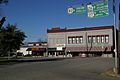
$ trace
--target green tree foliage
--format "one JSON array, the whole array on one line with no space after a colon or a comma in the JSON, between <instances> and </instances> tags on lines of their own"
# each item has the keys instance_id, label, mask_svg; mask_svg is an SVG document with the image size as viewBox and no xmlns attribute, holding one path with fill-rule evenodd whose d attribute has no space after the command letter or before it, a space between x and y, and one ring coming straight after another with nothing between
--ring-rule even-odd
<instances>
[{"instance_id":1,"label":"green tree foliage","mask_svg":"<svg viewBox=\"0 0 120 80\"><path fill-rule=\"evenodd\" d=\"M7 27L4 28L4 27L1 28L0 35L0 55L7 55L9 51L10 52L13 52L17 50L18 48L19 50L19 48L23 43L24 40L26 36L25 37L25 33L20 30L14 25L12 25L8 24Z\"/></svg>"}]
</instances>

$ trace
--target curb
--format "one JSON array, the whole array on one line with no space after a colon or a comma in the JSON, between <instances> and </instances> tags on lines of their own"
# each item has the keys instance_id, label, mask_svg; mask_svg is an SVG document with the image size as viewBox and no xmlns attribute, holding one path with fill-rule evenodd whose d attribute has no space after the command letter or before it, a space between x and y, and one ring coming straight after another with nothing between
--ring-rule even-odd
<instances>
[{"instance_id":1,"label":"curb","mask_svg":"<svg viewBox=\"0 0 120 80\"><path fill-rule=\"evenodd\" d=\"M113 70L114 69L110 69L101 74L106 75L112 77L116 77L120 78L120 74L116 74Z\"/></svg>"}]
</instances>

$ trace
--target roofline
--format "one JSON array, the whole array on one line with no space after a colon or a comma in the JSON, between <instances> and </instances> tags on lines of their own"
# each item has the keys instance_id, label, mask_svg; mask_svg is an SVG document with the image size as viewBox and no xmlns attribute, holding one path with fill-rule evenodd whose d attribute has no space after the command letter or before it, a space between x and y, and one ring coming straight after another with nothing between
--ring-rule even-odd
<instances>
[{"instance_id":1,"label":"roofline","mask_svg":"<svg viewBox=\"0 0 120 80\"><path fill-rule=\"evenodd\" d=\"M72 32L79 31L83 31L96 30L100 30L109 29L113 29L113 26L98 26L100 27L96 27L84 28L73 28L71 29L67 28L55 30L53 29L49 29L48 28L47 33L54 33L67 32Z\"/></svg>"},{"instance_id":2,"label":"roofline","mask_svg":"<svg viewBox=\"0 0 120 80\"><path fill-rule=\"evenodd\" d=\"M47 44L47 42L28 42L28 44Z\"/></svg>"}]
</instances>

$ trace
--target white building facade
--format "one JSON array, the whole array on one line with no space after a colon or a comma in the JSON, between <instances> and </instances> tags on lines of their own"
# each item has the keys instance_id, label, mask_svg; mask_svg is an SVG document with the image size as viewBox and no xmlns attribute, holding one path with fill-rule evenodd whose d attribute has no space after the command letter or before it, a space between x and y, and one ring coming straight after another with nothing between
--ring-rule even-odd
<instances>
[{"instance_id":1,"label":"white building facade","mask_svg":"<svg viewBox=\"0 0 120 80\"><path fill-rule=\"evenodd\" d=\"M35 56L46 56L47 54L47 42L28 42L28 45L26 46L22 46L19 48L21 49L16 52L23 53L24 56L28 55Z\"/></svg>"}]
</instances>

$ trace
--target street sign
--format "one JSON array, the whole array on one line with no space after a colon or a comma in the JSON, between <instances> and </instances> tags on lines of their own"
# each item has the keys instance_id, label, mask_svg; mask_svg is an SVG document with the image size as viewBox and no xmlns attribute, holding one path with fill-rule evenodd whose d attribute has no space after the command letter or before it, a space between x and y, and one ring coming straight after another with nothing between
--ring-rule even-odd
<instances>
[{"instance_id":1,"label":"street sign","mask_svg":"<svg viewBox=\"0 0 120 80\"><path fill-rule=\"evenodd\" d=\"M86 9L84 5L77 5L73 6L69 8L68 9L68 14L78 13L82 13L86 11Z\"/></svg>"},{"instance_id":2,"label":"street sign","mask_svg":"<svg viewBox=\"0 0 120 80\"><path fill-rule=\"evenodd\" d=\"M72 7L76 8L75 9L75 13L81 13L86 11L86 9L84 5L77 5Z\"/></svg>"},{"instance_id":3,"label":"street sign","mask_svg":"<svg viewBox=\"0 0 120 80\"><path fill-rule=\"evenodd\" d=\"M88 15L88 17L92 18L96 17L105 16L109 15L108 2L108 0L107 0L103 2L98 2L100 3L96 2L97 3L87 5Z\"/></svg>"},{"instance_id":4,"label":"street sign","mask_svg":"<svg viewBox=\"0 0 120 80\"><path fill-rule=\"evenodd\" d=\"M71 7L69 8L68 9L68 14L73 14L75 11L75 9Z\"/></svg>"}]
</instances>

